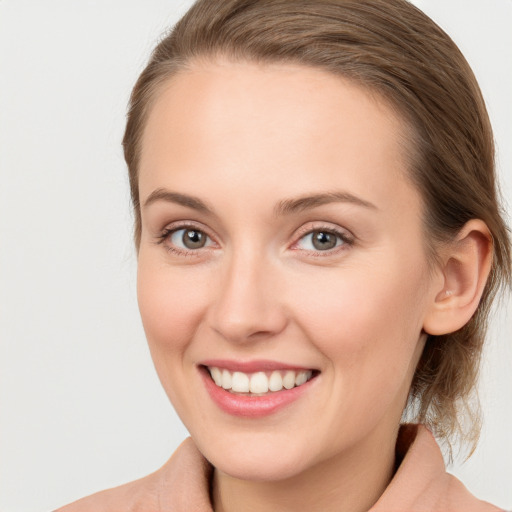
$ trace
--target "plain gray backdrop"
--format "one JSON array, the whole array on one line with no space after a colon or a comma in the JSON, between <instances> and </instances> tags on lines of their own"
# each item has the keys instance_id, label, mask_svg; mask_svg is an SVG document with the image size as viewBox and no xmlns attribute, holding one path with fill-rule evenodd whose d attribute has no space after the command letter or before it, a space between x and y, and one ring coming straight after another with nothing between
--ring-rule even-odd
<instances>
[{"instance_id":1,"label":"plain gray backdrop","mask_svg":"<svg viewBox=\"0 0 512 512\"><path fill-rule=\"evenodd\" d=\"M132 244L128 184L120 144L128 95L151 50L165 28L175 22L192 2L166 0L0 0L0 485L0 512L27 512L48 510L93 492L143 476L159 467L187 434L162 391L151 362L137 310L135 282L136 260ZM415 2L441 25L461 47L479 79L495 129L499 168L505 198L512 196L512 0L419 0ZM512 318L510 301L494 317L480 387L486 420L479 449L465 465L457 464L450 469L478 496L502 506L512 508Z\"/></svg>"}]
</instances>

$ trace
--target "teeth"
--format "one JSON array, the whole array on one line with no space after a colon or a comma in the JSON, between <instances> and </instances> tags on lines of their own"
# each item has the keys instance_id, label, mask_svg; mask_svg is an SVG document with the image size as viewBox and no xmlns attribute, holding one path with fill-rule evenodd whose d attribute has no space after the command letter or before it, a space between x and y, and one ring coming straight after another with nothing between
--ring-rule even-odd
<instances>
[{"instance_id":1,"label":"teeth","mask_svg":"<svg viewBox=\"0 0 512 512\"><path fill-rule=\"evenodd\" d=\"M232 378L231 373L227 370L224 369L222 372L222 378L221 387L222 387L227 390L231 389L232 385Z\"/></svg>"},{"instance_id":2,"label":"teeth","mask_svg":"<svg viewBox=\"0 0 512 512\"><path fill-rule=\"evenodd\" d=\"M231 389L236 392L240 392L245 393L249 392L249 378L247 374L240 372L234 372L232 378L232 382Z\"/></svg>"},{"instance_id":3,"label":"teeth","mask_svg":"<svg viewBox=\"0 0 512 512\"><path fill-rule=\"evenodd\" d=\"M267 393L269 389L269 381L267 377L264 372L257 372L251 376L250 381L249 389L251 393Z\"/></svg>"},{"instance_id":4,"label":"teeth","mask_svg":"<svg viewBox=\"0 0 512 512\"><path fill-rule=\"evenodd\" d=\"M283 378L283 386L287 389L292 389L295 385L295 372L291 371L287 371L284 377Z\"/></svg>"},{"instance_id":5,"label":"teeth","mask_svg":"<svg viewBox=\"0 0 512 512\"><path fill-rule=\"evenodd\" d=\"M281 391L283 388L288 389L302 385L312 378L312 370L293 371L289 370L283 371L264 372L262 371L251 374L237 371L232 373L228 370L215 367L208 367L209 371L214 382L218 386L236 393L243 393L264 394L270 392Z\"/></svg>"},{"instance_id":6,"label":"teeth","mask_svg":"<svg viewBox=\"0 0 512 512\"><path fill-rule=\"evenodd\" d=\"M212 377L214 381L217 386L222 387L222 371L218 368L215 367L210 369L210 372Z\"/></svg>"},{"instance_id":7,"label":"teeth","mask_svg":"<svg viewBox=\"0 0 512 512\"><path fill-rule=\"evenodd\" d=\"M295 378L295 385L298 386L299 386L305 383L308 379L308 377L307 372L303 371L302 372L298 372Z\"/></svg>"},{"instance_id":8,"label":"teeth","mask_svg":"<svg viewBox=\"0 0 512 512\"><path fill-rule=\"evenodd\" d=\"M273 371L271 375L269 380L269 384L268 387L270 391L278 391L282 390L283 386L283 380L281 374L277 371Z\"/></svg>"}]
</instances>

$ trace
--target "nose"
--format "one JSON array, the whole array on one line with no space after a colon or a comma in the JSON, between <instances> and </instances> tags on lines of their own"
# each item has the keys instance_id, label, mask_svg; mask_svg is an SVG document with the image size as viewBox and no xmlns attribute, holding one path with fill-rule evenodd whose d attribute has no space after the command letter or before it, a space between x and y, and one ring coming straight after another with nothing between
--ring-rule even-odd
<instances>
[{"instance_id":1,"label":"nose","mask_svg":"<svg viewBox=\"0 0 512 512\"><path fill-rule=\"evenodd\" d=\"M219 278L216 282L218 291L214 294L209 313L209 322L212 329L223 338L232 343L242 343L271 338L284 330L287 323L287 316L283 302L283 295L280 291L279 269L254 252L252 254L242 253L232 255L219 273Z\"/></svg>"}]
</instances>

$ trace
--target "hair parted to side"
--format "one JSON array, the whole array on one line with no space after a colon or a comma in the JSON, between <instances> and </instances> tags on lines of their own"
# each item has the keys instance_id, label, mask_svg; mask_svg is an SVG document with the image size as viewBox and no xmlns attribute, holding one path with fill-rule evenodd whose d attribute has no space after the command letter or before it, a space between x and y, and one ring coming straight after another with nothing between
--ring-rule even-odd
<instances>
[{"instance_id":1,"label":"hair parted to side","mask_svg":"<svg viewBox=\"0 0 512 512\"><path fill-rule=\"evenodd\" d=\"M474 449L480 428L478 403L474 394L490 306L499 288L511 282L511 252L509 235L500 209L495 172L493 135L482 95L469 65L449 36L421 11L405 0L198 0L156 48L133 89L123 145L128 167L135 218L135 244L139 247L141 226L138 180L138 167L142 136L149 110L161 86L173 75L202 59L224 58L262 63L293 63L319 68L353 81L384 97L410 128L410 177L423 198L426 248L435 259L435 246L454 237L468 220L478 218L486 223L492 236L494 253L491 273L478 309L468 324L457 332L442 336L429 336L412 384L409 405L417 421L427 424L439 439L448 441L458 438Z\"/></svg>"}]
</instances>

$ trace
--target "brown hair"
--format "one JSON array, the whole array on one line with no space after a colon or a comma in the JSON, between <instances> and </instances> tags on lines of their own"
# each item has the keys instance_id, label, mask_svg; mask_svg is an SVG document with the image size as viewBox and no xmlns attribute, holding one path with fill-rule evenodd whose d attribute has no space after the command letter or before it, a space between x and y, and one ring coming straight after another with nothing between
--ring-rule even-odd
<instances>
[{"instance_id":1,"label":"brown hair","mask_svg":"<svg viewBox=\"0 0 512 512\"><path fill-rule=\"evenodd\" d=\"M128 166L135 217L135 240L138 248L141 228L138 183L138 165L142 135L149 110L161 84L171 76L200 59L222 56L235 60L297 63L322 69L355 81L386 98L412 128L409 135L413 148L410 161L410 176L424 199L426 240L431 256L435 256L435 247L454 236L469 219L479 218L487 224L493 239L494 253L491 273L478 309L468 324L458 331L447 335L429 337L412 383L408 411L414 410L415 420L428 424L439 438L447 440L457 434L475 445L479 431L478 403L472 400L476 382L490 305L499 287L511 281L510 239L500 211L495 175L493 135L482 95L469 65L449 36L421 11L405 0L198 0L156 48L133 89L123 145ZM469 425L460 421L468 414L471 421Z\"/></svg>"}]
</instances>

